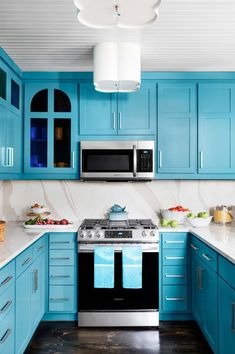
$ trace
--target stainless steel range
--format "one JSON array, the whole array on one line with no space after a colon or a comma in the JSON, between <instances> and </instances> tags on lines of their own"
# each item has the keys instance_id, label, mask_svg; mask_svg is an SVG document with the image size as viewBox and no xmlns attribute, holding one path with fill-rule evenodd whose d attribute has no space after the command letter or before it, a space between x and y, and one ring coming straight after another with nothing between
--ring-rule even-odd
<instances>
[{"instance_id":1,"label":"stainless steel range","mask_svg":"<svg viewBox=\"0 0 235 354\"><path fill-rule=\"evenodd\" d=\"M158 311L159 307L159 259L158 255L159 249L159 234L156 225L149 219L132 219L125 221L110 221L106 219L85 219L79 228L78 237L78 273L79 291L78 306L79 310L78 315L78 326L103 326L159 326L159 321ZM114 260L115 268L114 276L115 280L113 288L96 288L94 285L94 250L97 245L112 246L115 252ZM123 287L122 280L122 249L127 246L131 247L136 245L141 246L142 252L142 287L138 289L127 289Z\"/></svg>"}]
</instances>

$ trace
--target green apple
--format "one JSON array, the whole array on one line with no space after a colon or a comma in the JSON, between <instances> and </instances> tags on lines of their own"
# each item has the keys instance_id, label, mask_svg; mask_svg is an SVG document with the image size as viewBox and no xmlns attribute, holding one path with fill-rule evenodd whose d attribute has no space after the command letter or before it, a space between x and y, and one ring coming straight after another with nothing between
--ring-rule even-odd
<instances>
[{"instance_id":1,"label":"green apple","mask_svg":"<svg viewBox=\"0 0 235 354\"><path fill-rule=\"evenodd\" d=\"M187 214L187 218L195 218L195 214L191 212L192 213Z\"/></svg>"},{"instance_id":2,"label":"green apple","mask_svg":"<svg viewBox=\"0 0 235 354\"><path fill-rule=\"evenodd\" d=\"M174 228L176 228L177 227L179 222L176 220L171 220L170 222L170 226Z\"/></svg>"},{"instance_id":3,"label":"green apple","mask_svg":"<svg viewBox=\"0 0 235 354\"><path fill-rule=\"evenodd\" d=\"M170 226L169 225L170 221L166 219L161 219L160 221L160 225L164 227Z\"/></svg>"},{"instance_id":4,"label":"green apple","mask_svg":"<svg viewBox=\"0 0 235 354\"><path fill-rule=\"evenodd\" d=\"M209 214L206 212L199 212L197 216L200 218L205 218L209 217Z\"/></svg>"}]
</instances>

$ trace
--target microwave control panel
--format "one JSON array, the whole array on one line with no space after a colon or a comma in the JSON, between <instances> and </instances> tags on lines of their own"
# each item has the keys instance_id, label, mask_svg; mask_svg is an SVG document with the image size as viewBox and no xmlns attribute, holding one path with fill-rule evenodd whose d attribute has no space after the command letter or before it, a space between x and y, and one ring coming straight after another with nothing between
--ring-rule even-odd
<instances>
[{"instance_id":1,"label":"microwave control panel","mask_svg":"<svg viewBox=\"0 0 235 354\"><path fill-rule=\"evenodd\" d=\"M142 150L138 149L137 152L137 171L140 172L153 172L153 152L152 150L144 149Z\"/></svg>"}]
</instances>

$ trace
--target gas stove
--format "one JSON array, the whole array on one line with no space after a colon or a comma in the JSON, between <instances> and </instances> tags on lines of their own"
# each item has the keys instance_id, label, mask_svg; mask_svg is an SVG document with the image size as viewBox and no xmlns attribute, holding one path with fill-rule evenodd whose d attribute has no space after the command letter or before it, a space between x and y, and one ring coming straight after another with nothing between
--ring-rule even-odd
<instances>
[{"instance_id":1,"label":"gas stove","mask_svg":"<svg viewBox=\"0 0 235 354\"><path fill-rule=\"evenodd\" d=\"M78 240L79 243L95 243L104 242L115 243L113 242L124 243L126 242L131 243L159 243L159 234L156 226L151 219L131 219L123 221L110 221L107 219L85 219L79 227Z\"/></svg>"}]
</instances>

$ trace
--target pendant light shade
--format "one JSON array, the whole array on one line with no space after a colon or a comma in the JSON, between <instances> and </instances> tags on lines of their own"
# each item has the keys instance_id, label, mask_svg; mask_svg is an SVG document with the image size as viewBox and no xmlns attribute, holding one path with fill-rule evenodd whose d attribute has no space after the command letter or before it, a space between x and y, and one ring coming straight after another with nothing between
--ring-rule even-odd
<instances>
[{"instance_id":1,"label":"pendant light shade","mask_svg":"<svg viewBox=\"0 0 235 354\"><path fill-rule=\"evenodd\" d=\"M119 43L113 42L108 42L106 43L101 43L95 46L94 51L94 86L97 91L106 92L131 92L136 91L140 88L141 72L141 50L139 45L135 43L123 42Z\"/></svg>"}]
</instances>

